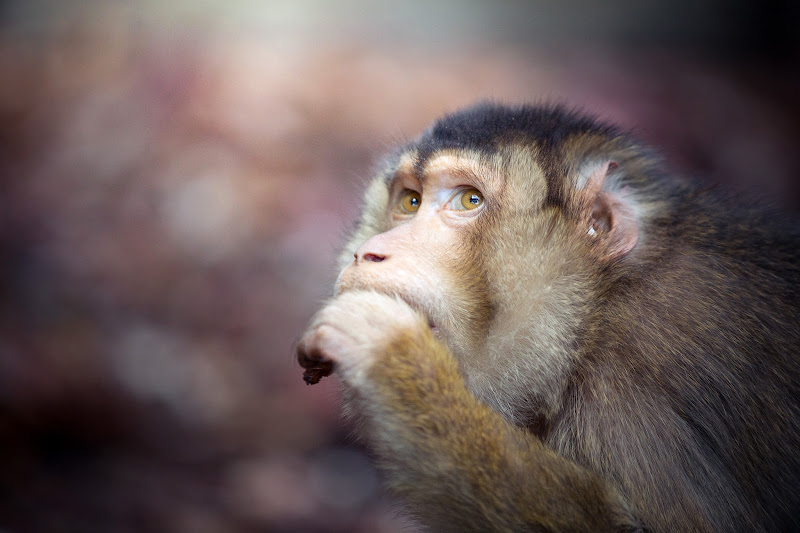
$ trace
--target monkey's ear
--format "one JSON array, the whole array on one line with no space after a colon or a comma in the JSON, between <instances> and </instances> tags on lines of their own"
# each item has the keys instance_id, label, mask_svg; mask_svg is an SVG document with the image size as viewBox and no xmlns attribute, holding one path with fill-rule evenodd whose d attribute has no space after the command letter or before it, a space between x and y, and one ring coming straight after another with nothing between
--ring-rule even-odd
<instances>
[{"instance_id":1,"label":"monkey's ear","mask_svg":"<svg viewBox=\"0 0 800 533\"><path fill-rule=\"evenodd\" d=\"M614 161L607 161L594 168L580 179L584 184L580 191L582 211L588 234L601 243L605 251L604 257L610 260L626 255L638 242L638 225L630 199L621 194L602 190L608 175L618 168L618 163Z\"/></svg>"}]
</instances>

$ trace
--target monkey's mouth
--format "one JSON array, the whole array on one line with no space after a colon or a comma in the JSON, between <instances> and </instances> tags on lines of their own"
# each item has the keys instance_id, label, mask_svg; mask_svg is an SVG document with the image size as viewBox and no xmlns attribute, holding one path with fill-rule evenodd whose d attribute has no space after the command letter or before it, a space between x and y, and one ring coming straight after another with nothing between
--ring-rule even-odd
<instances>
[{"instance_id":1,"label":"monkey's mouth","mask_svg":"<svg viewBox=\"0 0 800 533\"><path fill-rule=\"evenodd\" d=\"M428 319L428 326L433 334L438 337L440 333L439 329L433 321L429 318Z\"/></svg>"},{"instance_id":2,"label":"monkey's mouth","mask_svg":"<svg viewBox=\"0 0 800 533\"><path fill-rule=\"evenodd\" d=\"M439 335L439 328L431 317L431 315L423 309L407 301L410 307L422 315L427 322L428 326L435 335Z\"/></svg>"},{"instance_id":3,"label":"monkey's mouth","mask_svg":"<svg viewBox=\"0 0 800 533\"><path fill-rule=\"evenodd\" d=\"M435 334L439 332L438 328L435 321L434 321L430 312L424 307L418 304L414 299L402 294L395 294L395 296L399 298L409 305L413 309L419 313L424 317L427 322L428 326Z\"/></svg>"},{"instance_id":4,"label":"monkey's mouth","mask_svg":"<svg viewBox=\"0 0 800 533\"><path fill-rule=\"evenodd\" d=\"M439 332L439 327L436 321L432 318L430 314L423 311L420 311L427 320L429 328L434 332L432 333L438 334Z\"/></svg>"}]
</instances>

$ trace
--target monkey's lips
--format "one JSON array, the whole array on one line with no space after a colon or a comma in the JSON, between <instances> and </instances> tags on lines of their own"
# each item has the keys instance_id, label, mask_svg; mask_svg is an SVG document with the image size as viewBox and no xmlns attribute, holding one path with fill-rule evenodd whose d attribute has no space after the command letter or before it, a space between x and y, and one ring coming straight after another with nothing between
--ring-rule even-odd
<instances>
[{"instance_id":1,"label":"monkey's lips","mask_svg":"<svg viewBox=\"0 0 800 533\"><path fill-rule=\"evenodd\" d=\"M409 297L403 294L390 294L404 301L410 307L424 317L429 327L434 333L439 332L435 322L432 317L431 313L424 307L418 304L415 299Z\"/></svg>"}]
</instances>

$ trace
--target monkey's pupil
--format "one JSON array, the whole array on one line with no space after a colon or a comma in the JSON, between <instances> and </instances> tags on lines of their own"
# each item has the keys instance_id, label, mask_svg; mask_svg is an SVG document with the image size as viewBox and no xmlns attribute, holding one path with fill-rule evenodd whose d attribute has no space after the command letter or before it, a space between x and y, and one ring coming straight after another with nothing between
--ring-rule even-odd
<instances>
[{"instance_id":1,"label":"monkey's pupil","mask_svg":"<svg viewBox=\"0 0 800 533\"><path fill-rule=\"evenodd\" d=\"M415 197L411 197L410 199L410 203L412 207L417 207L419 204L419 199Z\"/></svg>"},{"instance_id":2,"label":"monkey's pupil","mask_svg":"<svg viewBox=\"0 0 800 533\"><path fill-rule=\"evenodd\" d=\"M480 203L480 199L476 194L475 196L474 194L470 196L469 201L472 204L477 205Z\"/></svg>"}]
</instances>

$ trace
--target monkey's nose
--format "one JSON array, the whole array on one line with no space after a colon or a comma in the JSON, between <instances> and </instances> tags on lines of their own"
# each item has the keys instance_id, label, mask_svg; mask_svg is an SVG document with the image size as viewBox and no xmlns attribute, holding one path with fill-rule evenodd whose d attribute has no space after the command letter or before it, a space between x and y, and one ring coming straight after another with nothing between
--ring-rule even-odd
<instances>
[{"instance_id":1,"label":"monkey's nose","mask_svg":"<svg viewBox=\"0 0 800 533\"><path fill-rule=\"evenodd\" d=\"M387 257L386 255L371 253L364 253L359 256L359 253L355 253L354 256L357 263L361 261L376 262L380 262L384 261Z\"/></svg>"}]
</instances>

